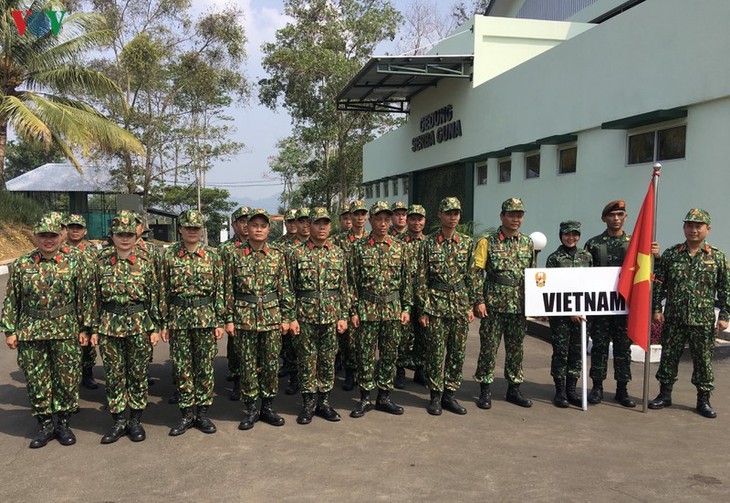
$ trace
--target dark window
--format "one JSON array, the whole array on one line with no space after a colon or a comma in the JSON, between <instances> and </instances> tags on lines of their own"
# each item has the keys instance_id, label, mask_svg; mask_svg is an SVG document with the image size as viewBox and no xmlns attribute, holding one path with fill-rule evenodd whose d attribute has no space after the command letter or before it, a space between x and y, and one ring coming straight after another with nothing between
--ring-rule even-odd
<instances>
[{"instance_id":1,"label":"dark window","mask_svg":"<svg viewBox=\"0 0 730 503\"><path fill-rule=\"evenodd\" d=\"M525 177L528 179L535 178L539 178L540 174L540 153L526 155L525 160Z\"/></svg>"},{"instance_id":2,"label":"dark window","mask_svg":"<svg viewBox=\"0 0 730 503\"><path fill-rule=\"evenodd\" d=\"M381 184L379 182L375 184L375 196L376 198L380 198L381 196L380 186Z\"/></svg>"},{"instance_id":3,"label":"dark window","mask_svg":"<svg viewBox=\"0 0 730 503\"><path fill-rule=\"evenodd\" d=\"M499 162L499 182L511 182L511 159L507 159Z\"/></svg>"},{"instance_id":4,"label":"dark window","mask_svg":"<svg viewBox=\"0 0 730 503\"><path fill-rule=\"evenodd\" d=\"M384 193L383 196L387 198L388 196L389 198L389 185L387 181L386 180L383 184L383 189Z\"/></svg>"},{"instance_id":5,"label":"dark window","mask_svg":"<svg viewBox=\"0 0 730 503\"><path fill-rule=\"evenodd\" d=\"M371 199L373 196L373 188L372 184L368 184L365 188L366 198Z\"/></svg>"},{"instance_id":6,"label":"dark window","mask_svg":"<svg viewBox=\"0 0 730 503\"><path fill-rule=\"evenodd\" d=\"M564 174L575 173L577 168L577 147L570 147L559 150L559 174Z\"/></svg>"},{"instance_id":7,"label":"dark window","mask_svg":"<svg viewBox=\"0 0 730 503\"><path fill-rule=\"evenodd\" d=\"M487 174L488 170L486 161L476 164L477 172L477 185L487 185Z\"/></svg>"},{"instance_id":8,"label":"dark window","mask_svg":"<svg viewBox=\"0 0 730 503\"><path fill-rule=\"evenodd\" d=\"M648 162L652 162L654 158L655 131L653 131L629 136L629 149L628 164L635 164Z\"/></svg>"},{"instance_id":9,"label":"dark window","mask_svg":"<svg viewBox=\"0 0 730 503\"><path fill-rule=\"evenodd\" d=\"M409 180L408 178L404 178L403 181L403 194L406 195L409 193Z\"/></svg>"},{"instance_id":10,"label":"dark window","mask_svg":"<svg viewBox=\"0 0 730 503\"><path fill-rule=\"evenodd\" d=\"M657 157L657 161L684 158L685 156L686 134L686 125L660 130L657 133L658 140Z\"/></svg>"},{"instance_id":11,"label":"dark window","mask_svg":"<svg viewBox=\"0 0 730 503\"><path fill-rule=\"evenodd\" d=\"M392 181L392 185L393 193L394 196L398 195L399 191L398 190L398 185L399 181L400 180L396 179Z\"/></svg>"}]
</instances>

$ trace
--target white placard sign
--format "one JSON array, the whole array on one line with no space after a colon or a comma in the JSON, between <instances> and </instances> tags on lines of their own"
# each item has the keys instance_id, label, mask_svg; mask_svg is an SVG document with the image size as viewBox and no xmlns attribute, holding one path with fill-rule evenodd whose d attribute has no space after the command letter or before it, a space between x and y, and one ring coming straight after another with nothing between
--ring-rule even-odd
<instances>
[{"instance_id":1,"label":"white placard sign","mask_svg":"<svg viewBox=\"0 0 730 503\"><path fill-rule=\"evenodd\" d=\"M525 314L532 317L591 315L610 315L627 314L628 310L624 299L616 290L621 267L597 267L595 268L525 268Z\"/></svg>"}]
</instances>

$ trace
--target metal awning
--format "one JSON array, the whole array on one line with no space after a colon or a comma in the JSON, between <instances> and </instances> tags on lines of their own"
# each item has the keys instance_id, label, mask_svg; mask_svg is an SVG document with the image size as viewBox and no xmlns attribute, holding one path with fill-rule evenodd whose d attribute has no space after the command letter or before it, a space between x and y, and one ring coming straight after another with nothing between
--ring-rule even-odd
<instances>
[{"instance_id":1,"label":"metal awning","mask_svg":"<svg viewBox=\"0 0 730 503\"><path fill-rule=\"evenodd\" d=\"M337 109L343 111L386 112L408 113L407 103L416 95L425 89L436 85L442 78L456 78L471 79L472 75L473 55L425 55L421 56L387 56L373 57L344 88L336 98Z\"/></svg>"}]
</instances>

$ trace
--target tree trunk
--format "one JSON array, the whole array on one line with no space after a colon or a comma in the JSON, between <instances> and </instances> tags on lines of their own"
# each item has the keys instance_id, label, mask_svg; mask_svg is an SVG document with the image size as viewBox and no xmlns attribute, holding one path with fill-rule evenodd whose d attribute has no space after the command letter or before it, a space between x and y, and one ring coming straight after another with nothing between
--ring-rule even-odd
<instances>
[{"instance_id":1,"label":"tree trunk","mask_svg":"<svg viewBox=\"0 0 730 503\"><path fill-rule=\"evenodd\" d=\"M5 191L6 189L5 176L4 163L6 155L7 133L8 131L7 121L3 121L0 125L0 191Z\"/></svg>"}]
</instances>

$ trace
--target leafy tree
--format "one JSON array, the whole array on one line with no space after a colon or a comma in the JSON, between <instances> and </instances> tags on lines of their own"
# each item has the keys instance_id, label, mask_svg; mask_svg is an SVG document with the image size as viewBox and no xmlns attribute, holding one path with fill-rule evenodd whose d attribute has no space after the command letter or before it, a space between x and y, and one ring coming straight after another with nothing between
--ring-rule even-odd
<instances>
[{"instance_id":1,"label":"leafy tree","mask_svg":"<svg viewBox=\"0 0 730 503\"><path fill-rule=\"evenodd\" d=\"M48 146L36 141L30 141L20 138L21 139L8 141L6 151L5 178L9 180L21 175L47 163L57 163L64 162L65 159L59 147L53 143Z\"/></svg>"}]
</instances>

